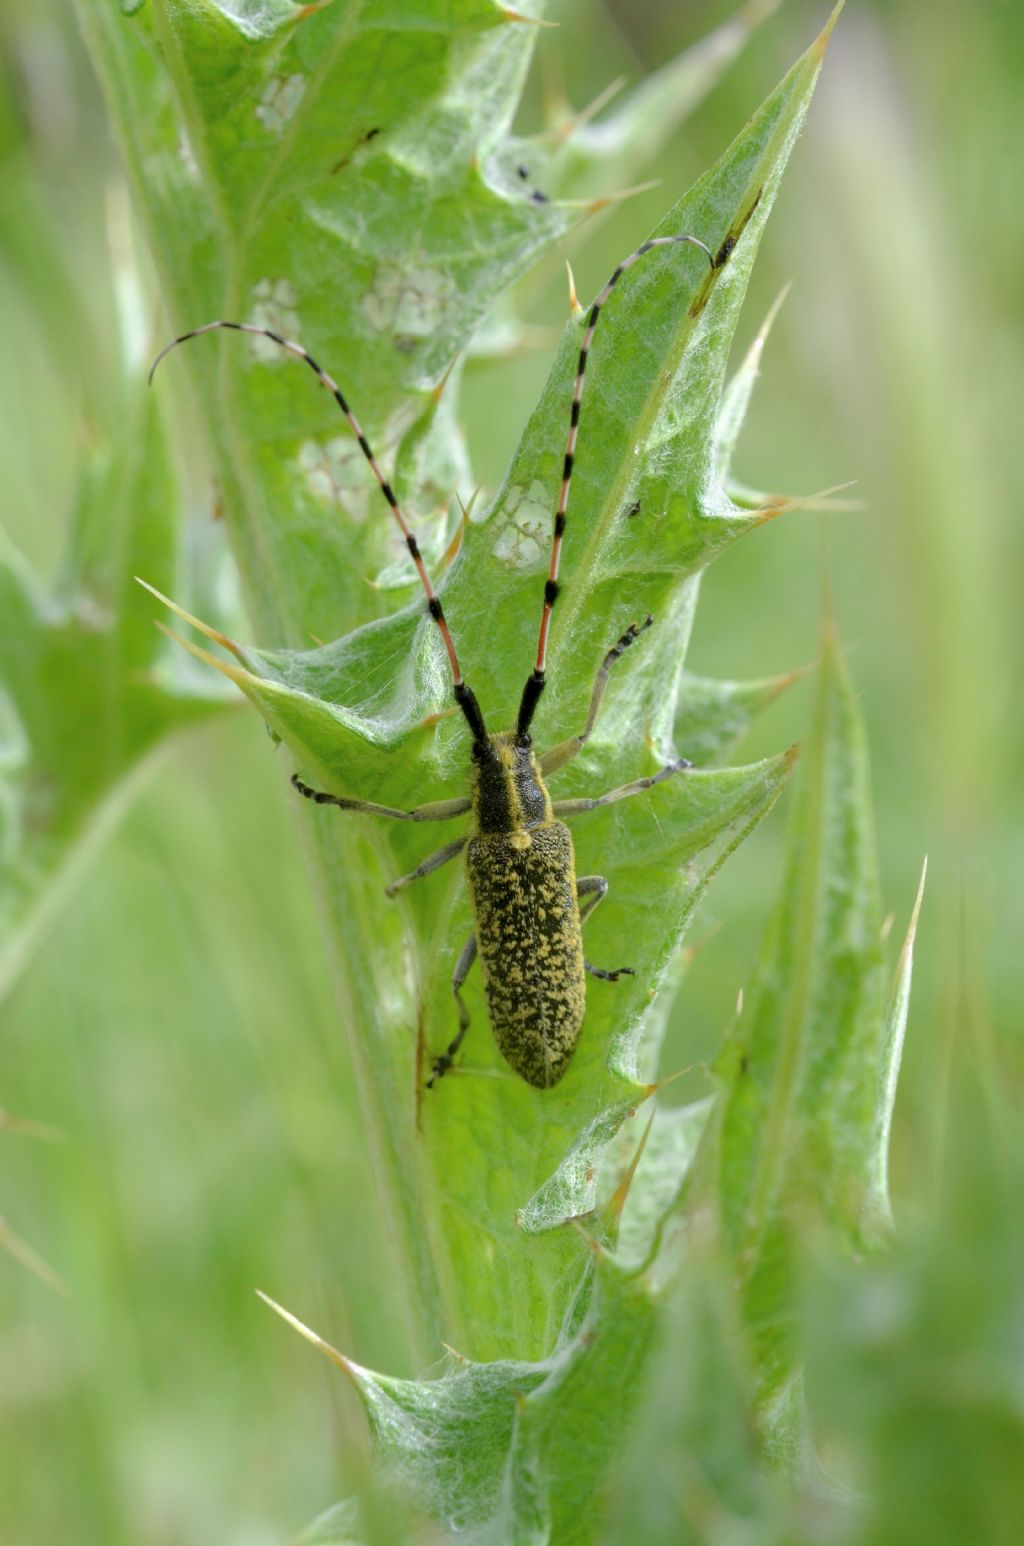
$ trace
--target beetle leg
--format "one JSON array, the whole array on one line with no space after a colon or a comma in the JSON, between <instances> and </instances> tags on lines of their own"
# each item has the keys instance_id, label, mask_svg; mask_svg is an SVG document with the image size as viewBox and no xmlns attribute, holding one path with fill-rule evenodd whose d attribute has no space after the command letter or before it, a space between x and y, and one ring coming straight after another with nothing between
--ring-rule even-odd
<instances>
[{"instance_id":1,"label":"beetle leg","mask_svg":"<svg viewBox=\"0 0 1024 1546\"><path fill-rule=\"evenodd\" d=\"M656 786L671 777L692 767L692 763L683 757L662 767L656 774L635 780L597 797L583 797L553 802L552 808L554 816L559 818L578 814L625 799Z\"/></svg>"},{"instance_id":2,"label":"beetle leg","mask_svg":"<svg viewBox=\"0 0 1024 1546\"><path fill-rule=\"evenodd\" d=\"M454 1058L464 1038L470 1023L470 1017L460 991L477 954L477 942L475 932L468 939L457 961L452 978L452 990L456 1001L459 1018L459 1031L444 1053L434 1061L430 1078L426 1081L428 1089L452 1067Z\"/></svg>"},{"instance_id":3,"label":"beetle leg","mask_svg":"<svg viewBox=\"0 0 1024 1546\"><path fill-rule=\"evenodd\" d=\"M291 781L296 790L302 795L318 804L327 804L358 813L369 814L398 820L419 822L451 819L467 812L471 806L471 800L467 797L428 803L407 811L370 802L338 796L308 786L297 774L293 774Z\"/></svg>"},{"instance_id":4,"label":"beetle leg","mask_svg":"<svg viewBox=\"0 0 1024 1546\"><path fill-rule=\"evenodd\" d=\"M642 623L631 625L604 657L595 679L585 725L582 732L552 748L540 758L542 776L547 777L564 767L577 755L590 736L596 723L612 666L621 656L652 623L653 619L649 614Z\"/></svg>"},{"instance_id":5,"label":"beetle leg","mask_svg":"<svg viewBox=\"0 0 1024 1546\"><path fill-rule=\"evenodd\" d=\"M607 895L609 884L605 877L596 875L580 877L577 881L577 899L587 896L588 900L579 908L579 913L581 925Z\"/></svg>"},{"instance_id":6,"label":"beetle leg","mask_svg":"<svg viewBox=\"0 0 1024 1546\"><path fill-rule=\"evenodd\" d=\"M414 881L433 872L461 853L468 840L467 835L438 849L426 857L414 870L390 883L386 888L386 894L391 897Z\"/></svg>"},{"instance_id":7,"label":"beetle leg","mask_svg":"<svg viewBox=\"0 0 1024 1546\"><path fill-rule=\"evenodd\" d=\"M581 925L606 896L608 889L608 880L601 876L588 876L579 878L577 885L577 898L587 896L588 900L578 909ZM603 980L616 981L623 975L636 975L631 967L623 967L613 970L602 969L592 965L589 961L585 961L585 970L591 975Z\"/></svg>"},{"instance_id":8,"label":"beetle leg","mask_svg":"<svg viewBox=\"0 0 1024 1546\"><path fill-rule=\"evenodd\" d=\"M408 814L409 819L417 822L440 821L452 819L470 810L472 802L469 797L457 797L459 798L426 803L412 809Z\"/></svg>"}]
</instances>

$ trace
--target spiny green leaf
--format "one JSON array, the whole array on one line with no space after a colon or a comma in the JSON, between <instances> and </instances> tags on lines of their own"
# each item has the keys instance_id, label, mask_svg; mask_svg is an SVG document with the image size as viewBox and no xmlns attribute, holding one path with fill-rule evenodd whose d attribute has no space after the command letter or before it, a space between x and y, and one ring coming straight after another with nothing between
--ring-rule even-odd
<instances>
[{"instance_id":1,"label":"spiny green leaf","mask_svg":"<svg viewBox=\"0 0 1024 1546\"><path fill-rule=\"evenodd\" d=\"M602 1149L646 1089L637 1079L637 1060L653 995L676 951L693 903L717 866L773 802L790 765L785 757L746 769L688 774L643 798L596 813L578 825L578 874L601 873L611 882L610 898L587 931L591 959L634 967L636 980L592 985L584 1039L566 1081L541 1101L503 1065L488 1035L479 984L472 979L465 993L474 1025L463 1068L422 1100L423 1072L453 1034L450 971L473 922L455 865L381 908L383 883L414 868L427 847L422 832L310 809L308 819L328 872L328 905L358 966L352 1010L365 1075L388 1115L378 1128L420 1253L419 1288L428 1320L438 1295L447 1303L445 1335L478 1358L541 1354L566 1311L580 1257L578 1242L550 1226L591 1208ZM549 692L537 724L552 741L582 723L595 667L622 629L650 609L658 623L619 668L587 752L558 780L557 795L604 789L656 768L670 752L682 664L701 570L720 549L763 519L733 510L721 489L716 468L719 402L730 343L761 231L821 64L820 42L797 64L717 164L662 220L657 234L697 233L717 257L714 266L688 246L656 251L626 275L604 311L588 370L564 560L565 587L552 637ZM447 669L436 632L418 603L316 648L271 651L236 644L226 666L311 781L404 808L465 787L468 743L460 718L424 723L449 700ZM546 387L492 508L469 526L443 595L465 670L493 726L507 724L530 663L582 327L570 322ZM293 561L263 548L260 521L236 528L245 570L259 559L253 605L271 588L299 607ZM259 360L220 406L239 445L248 419L238 405L282 379L276 364ZM291 481L281 487L275 541L295 546L286 529L306 497ZM414 950L415 994L393 970L403 931ZM310 552L332 540L318 515ZM652 1063L657 1045L647 1036L643 1059ZM639 489L641 514L625 513Z\"/></svg>"},{"instance_id":2,"label":"spiny green leaf","mask_svg":"<svg viewBox=\"0 0 1024 1546\"><path fill-rule=\"evenodd\" d=\"M716 459L718 475L724 486L729 484L733 456L759 373L762 354L773 324L787 292L784 290L777 298L748 349L740 366L734 374L722 396L716 431Z\"/></svg>"},{"instance_id":3,"label":"spiny green leaf","mask_svg":"<svg viewBox=\"0 0 1024 1546\"><path fill-rule=\"evenodd\" d=\"M656 1286L674 1276L680 1266L676 1256L663 1251L657 1261L653 1261L655 1250L660 1244L666 1219L674 1212L680 1188L696 1156L701 1138L713 1110L713 1099L709 1096L686 1106L675 1108L658 1107L630 1188L616 1243L616 1256L620 1262L638 1267L650 1261L652 1265L651 1281ZM622 1136L634 1137L624 1127Z\"/></svg>"},{"instance_id":4,"label":"spiny green leaf","mask_svg":"<svg viewBox=\"0 0 1024 1546\"><path fill-rule=\"evenodd\" d=\"M616 82L578 114L566 106L549 128L535 136L509 141L509 157L526 172L525 185L564 197L586 195L600 178L607 187L617 187L639 175L712 89L758 27L776 8L778 0L766 0L762 3L747 4L716 29L626 91Z\"/></svg>"},{"instance_id":5,"label":"spiny green leaf","mask_svg":"<svg viewBox=\"0 0 1024 1546\"><path fill-rule=\"evenodd\" d=\"M288 1320L347 1372L365 1408L378 1454L394 1486L413 1497L452 1532L476 1546L502 1546L506 1542L583 1546L594 1539L599 1517L595 1503L641 1387L639 1377L658 1335L655 1306L642 1279L623 1272L614 1259L590 1243L585 1304L579 1324L547 1357L536 1361L500 1360L482 1364L451 1353L445 1373L434 1379L402 1380L375 1373L347 1360L284 1312Z\"/></svg>"},{"instance_id":6,"label":"spiny green leaf","mask_svg":"<svg viewBox=\"0 0 1024 1546\"><path fill-rule=\"evenodd\" d=\"M473 1025L461 1066L427 1094L423 1074L454 1032L449 976L473 920L455 865L386 903L383 885L424 858L423 830L310 807L303 812L330 934L342 967L341 1000L378 1169L405 1247L406 1291L429 1357L444 1337L472 1357L440 1382L397 1381L352 1368L381 1445L435 1516L488 1539L591 1540L598 1522L590 1500L620 1438L616 1421L650 1351L657 1317L645 1282L603 1257L565 1220L601 1206L596 1182L605 1147L649 1087L662 1017L651 1005L660 980L672 970L692 904L717 867L775 799L790 768L788 755L743 768L693 771L578 823L577 871L607 876L610 898L587 928L588 956L637 970L635 980L592 984L581 1047L564 1082L539 1095L504 1066L489 1035L478 977L465 990ZM507 134L532 32L473 6L333 5L283 28L276 8L244 13L249 35L215 7L164 0L129 22L82 0L177 321L190 327L226 311L301 337L344 384L387 468L396 465L416 521L439 507L452 434L448 397L427 399L495 295L576 216L532 199L509 163ZM552 793L595 793L656 769L671 752L700 573L722 548L775 512L741 512L725 493L718 460L726 361L757 245L816 80L827 33L799 61L713 169L665 217L656 234L699 236L715 262L688 247L659 248L625 276L605 308L589 362L547 692L536 727L545 744L581 728L596 666L626 626L652 612L658 622L616 670L596 733ZM388 592L405 554L335 407L286 356L236 340L203 339L190 352L258 645L212 636L219 659L311 782L402 808L466 788L467 732L450 707L448 668L421 599L395 613ZM497 498L468 524L443 595L464 668L493 729L507 725L531 664L583 319L572 320ZM688 1139L660 1145L637 1240L657 1240L671 1160L686 1168L698 1117ZM425 551L444 547L454 523L440 518L421 531ZM722 693L704 716L721 744L727 714ZM176 155L180 135L200 176Z\"/></svg>"},{"instance_id":7,"label":"spiny green leaf","mask_svg":"<svg viewBox=\"0 0 1024 1546\"><path fill-rule=\"evenodd\" d=\"M624 779L639 771L629 751L644 720L656 739L665 734L666 690L681 665L681 633L696 597L691 579L722 544L751 523L722 508L712 449L718 412L690 414L688 396L718 392L754 244L816 72L818 56L813 53L769 100L719 165L659 228L705 230L717 252L731 231L737 242L723 268L702 279L699 261L681 297L669 260L641 272L646 348L637 349L629 318L640 306L632 284L602 327L615 327L615 347L594 348L593 381L581 423L579 485L573 493L589 520L571 522L566 541L567 594L552 650L552 706L566 730L583 715L593 663L626 623L649 607L664 620L633 666L633 705L614 688L587 757L565 780L577 788ZM445 771L464 765L464 731L454 721L408 744L408 729L448 694L437 639L417 607L320 649L300 653L239 650L251 674L241 683L309 775L355 794L351 770L360 764L380 796L402 807L444 791L444 781L425 778L424 757ZM461 559L446 589L446 604L470 677L487 708L499 694L486 689L497 674L509 714L517 687L528 652L544 553L539 539L503 558L510 518L521 522L520 490L537 487L537 506L551 508L578 336L573 326L489 520L469 530ZM584 1180L594 1170L600 1147L637 1096L628 1083L631 1054L611 1056L628 1081L616 1087L593 993L588 1035L566 1087L582 1093L540 1144L518 1110L527 1092L474 1080L468 1096L447 1095L453 1115L433 1139L439 1186L466 1169L445 1152L444 1132L459 1134L455 1149L464 1157L467 1126L488 1149L527 1163L500 1169L520 1191L507 1199L508 1215L536 1228L589 1206ZM686 921L677 867L693 853L662 830L686 812L686 792L655 806L661 867L649 865L640 899L617 887L616 905L650 917L636 965L644 980L654 983ZM629 526L629 558L607 559L599 541L630 490L636 447L674 411L676 489L688 467L705 469L690 508L675 495L675 523L648 501L648 517ZM450 1018L444 980L471 924L463 902L452 928L452 883L437 876L406 904L421 921L421 959L430 984L416 1017L428 1046L443 1047ZM714 807L706 774L684 786L704 796L703 847L718 834L742 831L769 804L779 785L768 782L760 807ZM630 853L633 871L645 855L635 830L641 813L622 806L591 826L614 830L595 863L614 882L614 853ZM625 1046L632 1048L639 1030L629 1011L638 989L628 987L607 1010L626 1025ZM389 835L398 874L415 866L417 845L400 829ZM373 1065L394 1059L395 1028L384 1018ZM494 1206L467 1208L463 1197L448 1234L464 1219L484 1222ZM559 1145L566 1150L564 1164L543 1188L544 1170L557 1163ZM480 1250L472 1232L465 1246L464 1272ZM690 393L697 370L710 371L711 385ZM586 838L581 827L580 873L589 872ZM527 1208L522 1183L533 1173L535 1197ZM631 596L623 603L621 579L629 564ZM552 428L555 402L563 408L563 423ZM508 1327L513 1347L525 1328ZM404 740L401 762L389 746Z\"/></svg>"},{"instance_id":8,"label":"spiny green leaf","mask_svg":"<svg viewBox=\"0 0 1024 1546\"><path fill-rule=\"evenodd\" d=\"M796 672L774 677L745 681L719 681L686 673L681 678L679 702L674 724L674 741L693 762L703 766L722 759L745 734L759 714L800 678L802 673Z\"/></svg>"},{"instance_id":9,"label":"spiny green leaf","mask_svg":"<svg viewBox=\"0 0 1024 1546\"><path fill-rule=\"evenodd\" d=\"M418 414L414 395L436 387L498 293L583 215L581 208L535 204L499 154L538 29L517 23L492 0L463 0L451 6L335 4L318 9L269 8L243 28L212 5L159 0L127 19L96 0L80 0L83 22L108 93L180 331L222 315L263 323L304 343L340 380L380 455L389 462ZM397 556L385 521L365 519L365 468L334 403L316 392L272 345L227 343L195 345L187 367L200 385L204 415L216 445L228 522L245 527L243 571L276 640L296 645L332 636L387 609L385 599L363 581ZM426 513L436 504L429 491L415 488L415 505Z\"/></svg>"},{"instance_id":10,"label":"spiny green leaf","mask_svg":"<svg viewBox=\"0 0 1024 1546\"><path fill-rule=\"evenodd\" d=\"M863 725L831 623L825 629L814 716L790 827L783 895L742 1008L715 1067L723 1088L695 1169L714 1189L726 1249L733 1257L742 1287L743 1314L753 1353L763 1420L774 1443L784 1448L793 1440L799 1365L793 1342L795 1241L814 1228L853 1250L877 1240L887 1212L884 1157L910 968L909 949L905 952L892 1005L885 1007L876 870ZM698 1181L691 1196L706 1195Z\"/></svg>"},{"instance_id":11,"label":"spiny green leaf","mask_svg":"<svg viewBox=\"0 0 1024 1546\"><path fill-rule=\"evenodd\" d=\"M231 701L212 676L182 671L180 658L165 660L146 599L131 577L137 568L175 583L177 490L155 401L127 420L116 443L96 450L86 471L65 559L53 588L47 590L12 549L0 561L0 797L0 849L5 877L0 910L0 994L10 984L37 929L56 904L59 883L129 797L128 781L171 730L199 719Z\"/></svg>"}]
</instances>

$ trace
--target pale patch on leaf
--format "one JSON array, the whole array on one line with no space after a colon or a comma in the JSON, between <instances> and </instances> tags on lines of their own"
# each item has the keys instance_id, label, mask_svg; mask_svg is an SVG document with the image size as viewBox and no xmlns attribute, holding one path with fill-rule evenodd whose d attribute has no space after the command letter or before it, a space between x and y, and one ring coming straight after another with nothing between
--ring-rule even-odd
<instances>
[{"instance_id":1,"label":"pale patch on leaf","mask_svg":"<svg viewBox=\"0 0 1024 1546\"><path fill-rule=\"evenodd\" d=\"M500 520L495 522L494 557L511 568L537 572L546 565L551 539L551 512L548 492L544 485L536 481L529 488L519 487L509 489L503 501Z\"/></svg>"},{"instance_id":2,"label":"pale patch on leaf","mask_svg":"<svg viewBox=\"0 0 1024 1546\"><path fill-rule=\"evenodd\" d=\"M295 73L283 78L276 78L268 82L258 105L255 110L255 115L272 134L280 135L288 121L294 116L305 90L305 79L301 74Z\"/></svg>"},{"instance_id":3,"label":"pale patch on leaf","mask_svg":"<svg viewBox=\"0 0 1024 1546\"><path fill-rule=\"evenodd\" d=\"M354 524L361 525L367 521L376 490L371 481L363 454L350 436L340 435L323 442L307 440L300 444L297 455L298 471L310 490L318 499L340 507Z\"/></svg>"},{"instance_id":4,"label":"pale patch on leaf","mask_svg":"<svg viewBox=\"0 0 1024 1546\"><path fill-rule=\"evenodd\" d=\"M254 326L265 328L287 339L297 340L301 334L295 287L288 278L264 278L259 280L251 289L248 319ZM277 365L287 362L288 356L273 340L250 335L249 342L253 355L262 362Z\"/></svg>"},{"instance_id":5,"label":"pale patch on leaf","mask_svg":"<svg viewBox=\"0 0 1024 1546\"><path fill-rule=\"evenodd\" d=\"M374 332L393 334L398 341L429 336L441 327L454 300L455 288L453 281L443 270L426 267L425 254L412 254L408 264L383 264L362 301L362 310Z\"/></svg>"}]
</instances>

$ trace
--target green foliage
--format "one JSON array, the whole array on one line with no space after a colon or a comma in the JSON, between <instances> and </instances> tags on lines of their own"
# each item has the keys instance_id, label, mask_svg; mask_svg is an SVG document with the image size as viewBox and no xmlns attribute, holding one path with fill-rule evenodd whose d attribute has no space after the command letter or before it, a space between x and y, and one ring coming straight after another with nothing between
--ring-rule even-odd
<instances>
[{"instance_id":1,"label":"green foliage","mask_svg":"<svg viewBox=\"0 0 1024 1546\"><path fill-rule=\"evenodd\" d=\"M25 143L18 96L5 93L0 115L0 225L4 234L0 287L11 326L5 363L13 384L0 450L5 466L5 529L0 535L0 996L4 1000L88 859L129 806L158 752L173 732L210 717L232 701L229 692L164 647L152 631L151 610L132 579L138 569L204 606L223 574L223 546L214 530L193 527L183 519L189 498L169 437L166 412L139 392L139 298L125 200L110 195L99 279L92 278L93 252L70 243L63 222L73 208L74 191L44 189ZM66 477L71 513L53 541L60 514L46 503L61 486L62 443L72 447ZM88 166L81 173L85 199L103 201L102 179ZM46 422L37 426L21 409L36 393L47 407ZM79 381L68 368L69 352L84 362ZM31 483L15 470L20 456L35 475Z\"/></svg>"},{"instance_id":2,"label":"green foliage","mask_svg":"<svg viewBox=\"0 0 1024 1546\"><path fill-rule=\"evenodd\" d=\"M458 875L442 872L389 905L382 885L423 856L422 834L304 810L376 1165L405 1256L405 1293L423 1359L445 1338L460 1349L440 1378L399 1381L344 1362L364 1401L382 1459L427 1515L479 1541L594 1541L602 1524L595 1507L664 1334L663 1293L678 1271L679 1225L710 1206L739 1289L737 1325L769 1443L791 1457L798 1443L800 1351L792 1334L795 1228L809 1218L851 1249L875 1243L886 1218L885 1151L909 976L909 954L890 1009L884 1005L862 729L832 645L819 672L819 702L781 908L740 1021L716 1065L714 1100L660 1114L642 1156L619 1129L652 1096L668 986L677 980L681 935L711 876L778 797L793 755L693 774L579 825L579 871L607 875L611 897L587 931L591 957L635 966L636 981L590 990L584 1041L565 1083L541 1097L510 1075L491 1044L478 982L467 993L474 1024L464 1065L425 1099L424 1068L453 1031L448 977L471 920ZM459 529L447 499L468 473L457 425L458 356L502 291L580 217L572 201L532 197L516 167L566 190L595 164L584 133L559 154L508 133L536 29L488 0L295 8L159 1L121 8L79 3L176 327L234 315L301 338L343 383L436 561ZM712 270L692 248L656 252L624 280L602 318L588 375L541 735L555 741L581 724L595 667L622 627L651 610L659 624L618 673L593 740L557 792L596 791L655 768L674 748L716 762L789 679L712 683L683 669L700 579L711 558L778 512L734 503L728 467L757 365L748 361L724 390L727 360L759 239L814 86L831 23L710 170L659 222L655 234L695 233L718 255ZM257 645L212 635L229 653L202 655L238 685L311 780L401 806L462 789L466 730L450 715L444 657L419 599L394 609L411 573L345 424L285 355L234 338L194 344L166 373L190 372ZM86 713L111 725L80 788L59 788L69 834L168 728L208 708L193 675L172 678L147 629L150 601L126 582L132 568L176 596L180 563L169 519L177 500L156 408L149 404L86 510L71 595L92 597L98 567L112 594L98 663L77 602L68 639L19 586L25 700L58 708L58 718L8 736L50 768ZM510 719L531 655L581 321L573 316L500 491L464 528L444 598L466 671L494 727ZM672 123L666 95L714 78L722 49L637 92L614 116L615 153L624 166ZM308 1539L343 1540L355 1528L348 1509L317 1524Z\"/></svg>"},{"instance_id":3,"label":"green foliage","mask_svg":"<svg viewBox=\"0 0 1024 1546\"><path fill-rule=\"evenodd\" d=\"M312 7L298 17L291 4L238 14L218 5L151 4L129 18L90 0L80 7L156 253L173 317L184 325L219 314L262 320L288 335L299 330L312 351L336 366L375 444L396 448L494 297L579 217L579 211L530 203L500 146L521 86L536 28L510 22L493 0L467 0L454 6ZM237 354L218 381L212 349L188 362L202 377L204 416L217 450L228 522L247 534L238 550L248 591L277 643L332 637L387 606L364 581L389 560L390 534L382 521L368 519L362 461L330 399L300 389L286 358L271 359L268 345L255 353L266 362L241 389ZM434 471L429 451L420 451L420 475L404 490L425 524L425 547L437 517L428 495ZM437 483L448 489L451 426L442 424ZM338 490L351 518L343 523L324 487Z\"/></svg>"},{"instance_id":4,"label":"green foliage","mask_svg":"<svg viewBox=\"0 0 1024 1546\"><path fill-rule=\"evenodd\" d=\"M137 568L171 582L177 571L178 490L157 405L142 402L113 439L102 442L85 463L65 559L52 586L45 586L18 552L6 543L0 560L0 790L0 851L5 875L0 910L0 997L8 989L40 928L56 907L62 883L131 797L134 777L168 733L222 708L227 695L166 655L152 629L149 610L132 577Z\"/></svg>"},{"instance_id":5,"label":"green foliage","mask_svg":"<svg viewBox=\"0 0 1024 1546\"><path fill-rule=\"evenodd\" d=\"M712 1203L737 1283L759 1405L773 1446L795 1453L801 1440L800 1355L795 1338L797 1304L793 1293L801 1239L824 1232L840 1251L863 1251L883 1242L890 1217L885 1164L908 998L915 914L892 996L887 996L881 966L881 924L863 727L831 623L825 625L814 718L795 795L781 898L734 1026L714 1066L721 1091L694 1166L690 1206Z\"/></svg>"},{"instance_id":6,"label":"green foliage","mask_svg":"<svg viewBox=\"0 0 1024 1546\"><path fill-rule=\"evenodd\" d=\"M960 1062L962 1099L950 1142L950 1163L940 1202L944 1228L935 1230L920 1216L906 1217L890 1251L855 1276L821 1253L803 1304L809 1365L808 1400L823 1451L842 1458L863 1499L862 1540L871 1546L896 1538L916 1546L949 1546L968 1537L1007 1546L1018 1538L1024 1514L1024 1479L1017 1461L1021 1445L1019 1308L1024 1287L1024 1232L1019 1201L1024 1172L1019 1126L1000 1098L980 1090L969 1060ZM942 1456L955 1457L955 1464L936 1464Z\"/></svg>"}]
</instances>

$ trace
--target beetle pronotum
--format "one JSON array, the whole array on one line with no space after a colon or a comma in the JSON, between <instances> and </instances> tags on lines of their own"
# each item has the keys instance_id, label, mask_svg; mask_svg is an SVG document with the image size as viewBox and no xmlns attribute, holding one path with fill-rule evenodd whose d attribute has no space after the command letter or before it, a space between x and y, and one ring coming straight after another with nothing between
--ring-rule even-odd
<instances>
[{"instance_id":1,"label":"beetle pronotum","mask_svg":"<svg viewBox=\"0 0 1024 1546\"><path fill-rule=\"evenodd\" d=\"M608 892L603 876L576 877L572 838L562 819L647 791L692 765L684 757L665 764L658 772L594 797L552 801L544 782L578 755L594 729L612 666L654 620L649 616L630 626L606 653L595 678L584 729L537 757L530 730L544 688L550 622L558 591L558 571L572 478L588 354L600 312L622 274L653 248L687 242L703 251L714 271L717 262L703 242L688 234L651 238L620 263L593 302L583 334L575 378L534 669L525 683L514 730L489 733L477 699L463 677L455 644L414 535L341 388L302 346L256 325L217 320L180 336L156 357L149 378L172 347L205 333L223 328L263 336L302 359L337 400L399 526L427 598L427 608L440 633L450 666L453 694L472 734L470 795L401 810L311 788L296 773L291 780L299 793L319 804L402 821L444 821L472 812L471 832L436 850L386 889L391 896L464 852L476 927L458 957L452 980L459 1021L458 1033L432 1066L429 1086L449 1070L470 1024L461 989L479 953L492 1029L500 1051L517 1074L535 1088L551 1088L563 1077L580 1037L585 1005L584 973L613 981L632 969L601 970L584 959L581 925Z\"/></svg>"}]
</instances>

